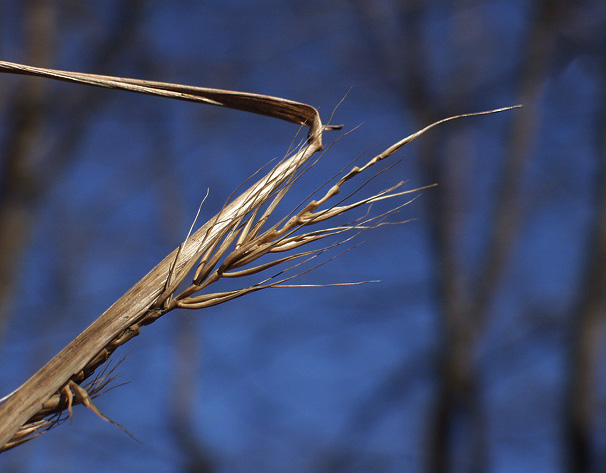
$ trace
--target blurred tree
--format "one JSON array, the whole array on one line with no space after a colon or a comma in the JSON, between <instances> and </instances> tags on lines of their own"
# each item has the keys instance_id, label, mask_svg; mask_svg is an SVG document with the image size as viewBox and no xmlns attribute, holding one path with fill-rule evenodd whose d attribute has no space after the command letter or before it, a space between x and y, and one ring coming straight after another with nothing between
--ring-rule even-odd
<instances>
[{"instance_id":1,"label":"blurred tree","mask_svg":"<svg viewBox=\"0 0 606 473\"><path fill-rule=\"evenodd\" d=\"M558 33L582 15L572 5L561 2L534 2L526 30L526 41L520 46L516 64L518 87L516 102L524 103L524 109L514 117L507 149L503 154L491 215L491 228L473 260L480 262L473 268L464 249L471 230L466 227L470 215L469 198L476 183L468 174L465 123L457 123L437 139L420 142L421 166L429 182L439 182L440 186L430 195L427 210L436 268L436 298L441 316L442 337L437 356L437 386L434 404L428 411L427 472L457 471L462 464L465 471L480 472L489 470L485 413L477 373L477 352L515 249L523 219L525 173L537 139L540 102L554 65ZM487 30L477 2L456 2L449 6L448 21L443 25L450 34L442 35L444 53L434 53L436 37L431 39L431 6L424 2L406 2L387 14L379 14L386 4L354 1L366 28L368 57L384 74L388 86L412 113L417 126L479 102L494 79L491 71L481 66L491 64L487 45L498 41ZM593 437L591 418L596 414L592 395L596 386L596 358L601 342L604 262L602 258L604 209L595 212L596 230L589 251L591 263L579 294L583 303L575 306L571 334L570 394L565 407L567 421L565 443L569 452L570 471L598 471L588 465ZM381 383L373 404L388 408ZM396 18L399 31L384 28ZM437 54L443 59L437 71L433 57ZM601 172L596 182L606 182ZM403 376L398 369L393 380ZM432 79L445 70L440 80Z\"/></svg>"},{"instance_id":2,"label":"blurred tree","mask_svg":"<svg viewBox=\"0 0 606 473\"><path fill-rule=\"evenodd\" d=\"M2 335L10 312L11 295L14 291L14 283L22 252L27 243L37 211L43 199L68 163L73 159L73 154L100 103L100 97L83 88L75 91L62 89L58 91L56 85L44 80L29 77L22 80L4 110L4 121L9 126L3 137L0 181L0 336ZM57 18L68 19L65 10L69 10L69 5L61 6L47 0L28 0L23 3L23 63L49 68L62 52L56 49L63 44L56 39ZM107 32L99 38L89 39L89 67L93 70L102 70L129 47L136 32L141 8L144 2L136 0L117 10L115 16L107 26ZM53 103L53 115L48 113L49 103ZM75 11L83 15L82 6Z\"/></svg>"},{"instance_id":3,"label":"blurred tree","mask_svg":"<svg viewBox=\"0 0 606 473\"><path fill-rule=\"evenodd\" d=\"M599 472L604 471L605 452L598 448L595 438L599 428L595 420L599 417L599 395L600 377L604 364L601 360L601 350L605 342L606 316L606 96L604 92L606 84L606 62L601 64L602 92L601 102L602 106L596 119L598 133L595 137L597 162L592 193L594 210L592 223L588 226L585 260L579 271L578 286L570 309L567 343L568 348L566 390L563 406L564 456L566 471L581 473Z\"/></svg>"},{"instance_id":4,"label":"blurred tree","mask_svg":"<svg viewBox=\"0 0 606 473\"><path fill-rule=\"evenodd\" d=\"M2 339L7 321L15 285L15 280L23 250L27 243L30 230L35 217L35 210L49 183L40 173L40 162L36 154L40 153L42 133L45 118L44 109L48 91L48 82L27 78L13 93L8 104L3 107L4 120L8 125L8 130L4 132L2 146L3 151L0 166L0 339ZM24 40L23 55L26 61L44 66L52 62L56 30L54 11L49 2L45 0L32 0L24 2L23 9Z\"/></svg>"},{"instance_id":5,"label":"blurred tree","mask_svg":"<svg viewBox=\"0 0 606 473\"><path fill-rule=\"evenodd\" d=\"M245 471L252 464L266 471L301 471L310 464L326 471L499 471L529 468L524 462L535 461L548 471L599 472L604 461L604 363L604 245L606 152L588 166L582 145L596 137L604 147L604 2L389 1L295 2L225 3L141 1L88 2L29 0L0 3L1 35L17 25L15 61L35 65L183 82L237 89L242 85L268 93L297 92L297 99L333 104L344 87L356 86L344 105L355 121L383 115L382 125L369 133L386 139L401 132L401 120L417 128L447 115L522 102L525 108L487 125L480 134L471 122L452 123L418 145L421 183L439 182L438 188L424 194L425 214L419 225L432 269L428 280L400 269L417 286L368 288L359 300L347 292L348 317L331 319L325 306L320 317L288 314L229 326L214 347L201 346L195 318L167 323L172 358L159 356L161 367L149 366L154 382L139 388L146 399L128 400L126 410L146 409L142 429L159 441L138 451L113 438L92 451L49 438L32 443L32 451L60 463L78 450L107 463L109 453L134 457L132 467L197 471ZM0 336L6 333L19 274L42 205L98 122L109 95L85 88L26 78L8 79L0 92ZM153 159L128 163L130 148L116 158L121 172L138 166L139 191L159 209L156 220L142 220L147 227L159 222L165 243L172 247L188 224L186 187L202 175L218 205L241 177L218 144L205 149L203 166L190 173L191 163L184 164L196 139L218 133L221 110L204 110L203 127L196 114L166 107L163 121L138 102L125 101L121 127L140 119ZM430 285L431 301L417 301L420 313L434 313L440 335L431 352L392 347L394 327L376 319L396 303ZM328 338L326 353L315 358L318 345L311 344L300 358L293 357L297 380L337 379L338 388L318 387L323 405L338 405L339 413L330 419L307 399L317 389L296 393L276 380L293 371L286 361L296 345ZM247 404L219 414L202 410L208 398L197 398L201 378L204 386L234 387L226 404L244 398ZM371 341L399 359L393 366L382 357L365 362L385 367L376 378L359 374L364 345ZM240 150L249 151L260 130L245 121L227 131L244 136ZM569 220L587 214L588 225L576 225L563 238L553 221ZM567 284L559 287L550 273L555 259L575 262L563 270ZM523 417L555 401L557 408L536 425ZM593 105L597 110L587 121L595 134L588 140L575 127ZM566 83L579 58L600 65ZM67 257L87 232L62 235ZM46 299L40 318L64 312L64 304ZM558 287L558 295L540 299L543 284ZM541 370L551 373L556 387L532 376ZM435 328L427 322L415 337L429 339ZM560 361L534 371L527 367L553 357ZM151 391L158 386L169 386L160 403ZM228 420L219 434L208 416ZM179 462L159 446L174 444ZM500 377L506 364L517 384ZM32 343L31 330L23 328L22 344ZM124 248L115 241L129 237L120 233L107 247ZM532 231L549 236L532 243ZM163 350L152 342L140 351ZM394 261L393 251L380 254L387 261ZM125 148L144 140L133 136ZM136 235L135 251L145 253ZM337 267L337 278L349 270ZM370 320L378 332L369 335Z\"/></svg>"}]
</instances>

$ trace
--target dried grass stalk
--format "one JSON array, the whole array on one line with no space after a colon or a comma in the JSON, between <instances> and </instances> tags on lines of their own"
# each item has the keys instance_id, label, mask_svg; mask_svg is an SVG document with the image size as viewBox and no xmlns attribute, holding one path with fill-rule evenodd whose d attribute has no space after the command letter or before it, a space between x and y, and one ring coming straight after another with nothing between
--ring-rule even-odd
<instances>
[{"instance_id":1,"label":"dried grass stalk","mask_svg":"<svg viewBox=\"0 0 606 473\"><path fill-rule=\"evenodd\" d=\"M230 199L216 215L192 234L79 335L18 389L0 401L0 451L10 449L39 435L64 420L66 410L71 416L73 404L82 403L102 418L113 423L96 408L91 399L101 393L112 379L105 374L82 386L118 347L139 334L140 329L177 307L196 309L210 307L265 288L296 286L289 281L312 268L287 277L283 271L254 284L230 291L212 292L207 288L221 279L255 275L279 265L290 264L295 267L329 249L349 241L358 232L390 223L385 219L408 202L398 204L382 215L367 215L351 223L310 230L310 226L331 221L349 211L378 201L406 196L421 189L401 190L403 181L379 193L346 205L345 200L333 202L344 184L440 123L460 117L493 113L513 107L450 117L432 124L393 145L360 167L355 166L345 174L320 198L301 205L273 224L267 224L278 205L300 176L310 168L310 158L322 149L322 132L336 127L323 125L316 109L308 105L269 96L147 81L43 69L0 61L0 72L12 72L224 106L270 116L309 127L308 139L260 179L237 197ZM330 237L342 238L336 243L318 248L302 249ZM268 255L277 255L262 264L257 260ZM190 284L178 293L178 289L189 276Z\"/></svg>"}]
</instances>

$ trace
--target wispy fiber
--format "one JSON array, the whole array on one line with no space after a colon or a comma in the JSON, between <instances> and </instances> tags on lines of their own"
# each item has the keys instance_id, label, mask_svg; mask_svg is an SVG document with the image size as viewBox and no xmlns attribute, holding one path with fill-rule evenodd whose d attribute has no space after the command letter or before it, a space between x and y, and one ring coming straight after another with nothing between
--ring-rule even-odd
<instances>
[{"instance_id":1,"label":"wispy fiber","mask_svg":"<svg viewBox=\"0 0 606 473\"><path fill-rule=\"evenodd\" d=\"M361 166L354 166L333 183L321 198L315 200L311 197L273 223L278 206L301 175L309 170L315 162L309 159L323 149L322 136L324 130L340 128L322 124L318 111L309 105L269 96L148 81L44 69L0 61L0 72L11 72L223 106L270 116L309 127L308 137L264 176L238 195L232 195L217 214L192 234L193 227L185 240L96 320L18 389L1 400L0 413L0 451L8 450L46 431L64 420L74 404L82 403L105 420L117 425L98 410L91 399L105 390L110 380L105 374L88 382L98 368L108 360L116 349L140 333L140 328L152 323L175 308L199 309L219 304L262 289L314 285L290 283L293 279L312 270L323 262L306 269L301 269L303 263L311 261L328 250L349 242L358 233L384 225L398 223L387 219L410 201L397 201L388 211L378 215L371 215L371 205L379 201L406 197L421 189L403 189L404 182L399 182L376 194L348 203L365 185L360 185L344 199L336 199L345 184L438 124L460 117L493 113L514 107L450 117L432 124L393 145ZM273 268L277 272L254 283L228 291L211 291L212 285L222 279L255 276ZM330 224L338 217L360 207L367 207L366 215L346 224ZM318 248L310 245L328 238L338 239ZM346 282L337 284L357 284L361 282Z\"/></svg>"}]
</instances>

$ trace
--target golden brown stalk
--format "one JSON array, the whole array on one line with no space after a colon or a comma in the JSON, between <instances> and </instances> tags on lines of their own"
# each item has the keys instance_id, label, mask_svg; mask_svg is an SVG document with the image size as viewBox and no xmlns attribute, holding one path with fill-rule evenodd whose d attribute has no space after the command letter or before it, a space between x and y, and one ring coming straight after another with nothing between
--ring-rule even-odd
<instances>
[{"instance_id":1,"label":"golden brown stalk","mask_svg":"<svg viewBox=\"0 0 606 473\"><path fill-rule=\"evenodd\" d=\"M292 263L294 267L329 249L349 241L351 237L321 248L302 250L305 245L352 231L356 233L387 224L386 218L407 203L400 204L383 214L363 218L348 224L311 230L306 227L326 222L349 211L381 200L400 197L421 189L400 191L403 181L379 193L350 204L339 202L329 205L345 183L387 157L437 124L460 117L499 112L513 107L447 118L433 124L395 144L360 167L355 166L332 186L323 197L301 206L265 229L269 218L301 174L307 171L309 158L322 149L322 131L336 127L324 126L316 109L308 105L273 97L221 90L36 68L0 61L0 72L13 72L225 106L271 116L311 127L307 141L236 198L231 199L217 214L192 234L79 335L18 389L1 400L0 411L0 452L14 447L51 428L65 418L64 411L76 403L83 403L105 420L115 423L100 413L90 398L106 386L107 380L103 377L85 387L81 385L107 360L117 348L139 334L140 328L153 322L174 308L206 308L261 289L273 287L294 287L286 282L315 268L302 271L298 274L282 277L284 271L251 285L230 291L208 292L206 288L223 278L234 278L254 275L281 264ZM261 257L289 251L294 253L261 264L256 263ZM178 294L178 287L189 277L191 284Z\"/></svg>"}]
</instances>

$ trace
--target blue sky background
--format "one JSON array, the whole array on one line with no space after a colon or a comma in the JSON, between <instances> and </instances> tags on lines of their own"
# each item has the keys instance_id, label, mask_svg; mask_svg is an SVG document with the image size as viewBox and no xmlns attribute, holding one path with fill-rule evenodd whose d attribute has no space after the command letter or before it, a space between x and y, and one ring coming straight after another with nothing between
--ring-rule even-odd
<instances>
[{"instance_id":1,"label":"blue sky background","mask_svg":"<svg viewBox=\"0 0 606 473\"><path fill-rule=\"evenodd\" d=\"M484 470L492 472L550 472L563 470L563 427L569 327L576 313L593 224L606 216L598 213L596 176L604 172L604 110L606 6L600 0L554 5L556 19L542 34L552 50L530 87L524 88L527 70L528 43L540 1L413 2L408 9L394 1L129 2L5 1L0 6L0 59L46 67L262 93L310 103L327 119L344 96L333 120L349 130L362 126L336 143L293 193L285 212L362 152L369 158L435 118L522 103L534 117L515 200L509 203L522 215L497 290L491 295L484 324L472 351L479 395L474 399L483 417ZM408 188L433 183L438 163L440 190L427 190L395 218L418 220L365 233L360 246L301 279L305 282L382 281L357 287L267 290L203 311L175 311L145 330L113 356L127 384L99 398L97 406L139 438L139 443L80 407L72 420L40 438L0 456L0 471L23 472L339 471L415 472L428 471L428 430L439 379L438 361L444 334L440 281L444 279L432 235L435 218L446 217L462 284L477 285L494 219L493 208L521 111L474 118L436 128L397 155L406 159L371 183L362 196L408 179ZM297 126L235 111L50 81L43 86L42 124L31 144L28 162L43 190L35 205L10 300L5 310L0 349L0 391L8 393L38 369L183 240L208 188L200 220L211 218L235 188L260 167L287 151ZM449 471L470 471L474 430L464 415L453 427ZM606 374L602 362L595 374L595 425L592 430L596 459L606 460L605 399ZM16 118L10 111L26 79L0 75L0 139L6 142ZM178 409L186 409L194 448L187 449L175 423ZM188 470L193 450L208 462L208 469ZM192 403L176 397L182 379L192 388ZM422 97L412 88L415 78L423 84L425 108L414 105ZM27 43L49 45L43 54ZM336 140L342 133L329 132L324 142ZM28 13L43 10L46 23Z\"/></svg>"}]
</instances>

